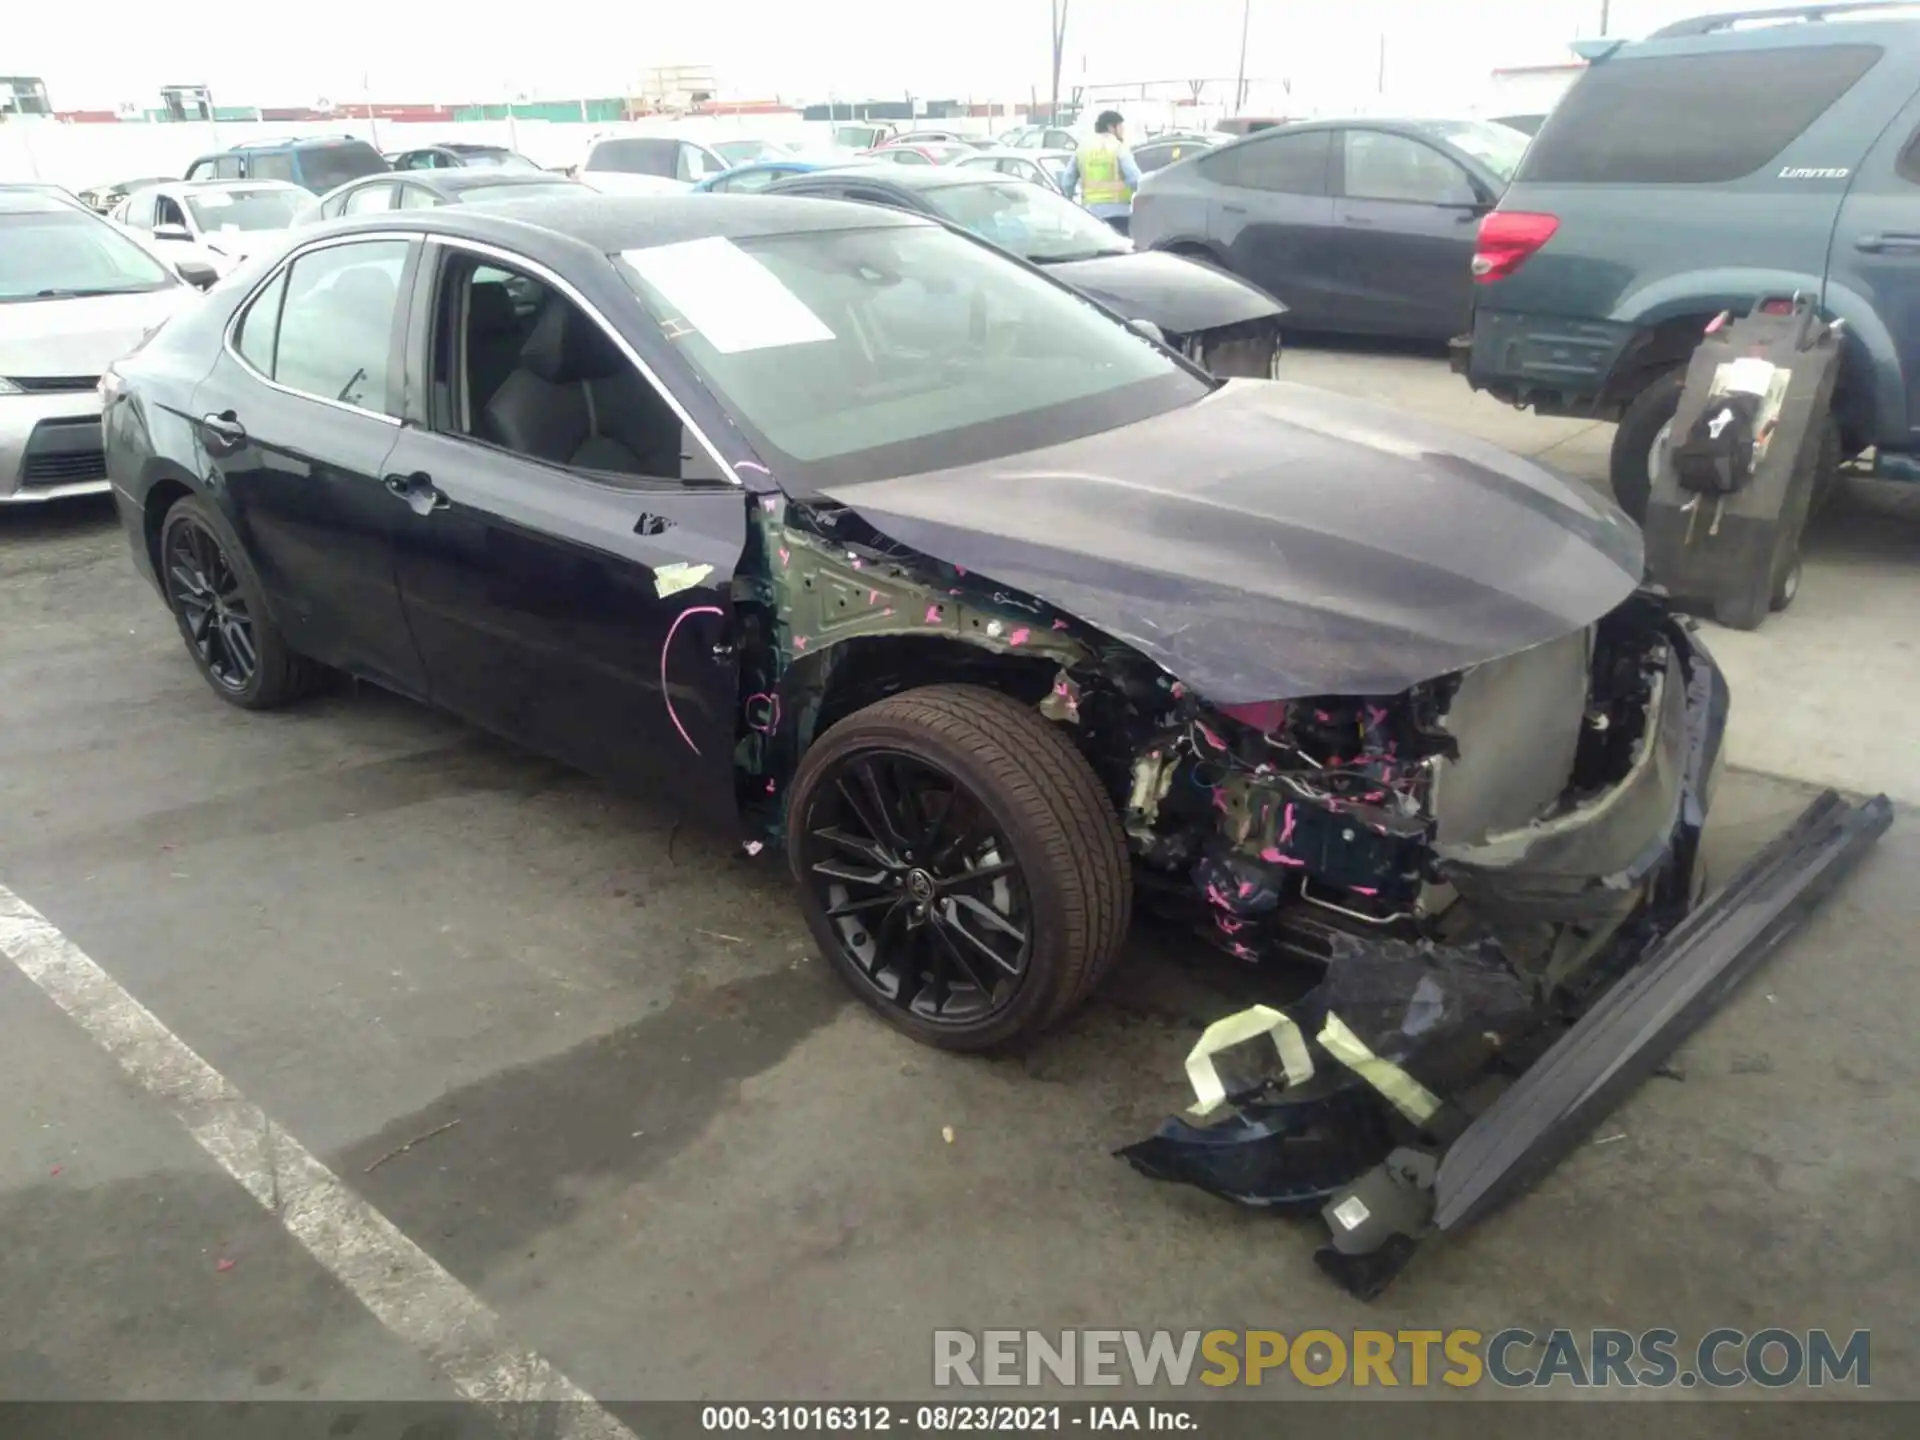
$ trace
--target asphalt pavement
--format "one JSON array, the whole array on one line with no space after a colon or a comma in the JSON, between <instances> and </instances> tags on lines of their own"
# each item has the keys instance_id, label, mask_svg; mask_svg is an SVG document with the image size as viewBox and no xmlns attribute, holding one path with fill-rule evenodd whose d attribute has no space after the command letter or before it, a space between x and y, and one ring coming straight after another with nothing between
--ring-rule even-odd
<instances>
[{"instance_id":1,"label":"asphalt pavement","mask_svg":"<svg viewBox=\"0 0 1920 1440\"><path fill-rule=\"evenodd\" d=\"M918 1048L867 1016L812 953L779 864L750 861L662 803L627 796L367 686L264 717L222 706L193 672L157 597L133 572L108 506L0 514L0 881L106 976L66 963L63 993L0 971L0 1397L446 1399L454 1390L408 1305L443 1274L498 1331L501 1353L538 1356L598 1398L898 1399L929 1394L934 1328L1535 1327L1872 1327L1875 1394L1920 1399L1915 1229L1920 1210L1920 1119L1912 1031L1920 832L1906 814L1840 892L1680 1056L1535 1192L1458 1242L1431 1248L1383 1299L1366 1307L1329 1288L1311 1264L1312 1231L1140 1178L1109 1154L1187 1100L1180 1062L1204 1022L1240 1004L1239 979L1218 960L1149 934L1087 1011L1023 1056L965 1060ZM1907 497L1860 493L1816 535L1799 603L1754 636L1707 630L1734 684L1733 760L1710 831L1709 867L1722 875L1829 783L1920 802L1911 622L1920 603L1920 520ZM361 1239L328 1263L247 1193L265 1172L176 1120L181 1056L197 1057L268 1138L338 1182ZM1605 429L1484 410L1431 358L1300 350L1290 376L1396 400L1591 476L1604 474Z\"/></svg>"}]
</instances>

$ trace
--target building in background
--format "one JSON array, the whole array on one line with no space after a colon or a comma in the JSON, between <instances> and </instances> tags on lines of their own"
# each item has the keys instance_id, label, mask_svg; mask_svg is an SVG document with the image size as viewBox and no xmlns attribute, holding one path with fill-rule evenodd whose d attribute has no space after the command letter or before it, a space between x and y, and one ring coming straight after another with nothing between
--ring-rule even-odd
<instances>
[{"instance_id":1,"label":"building in background","mask_svg":"<svg viewBox=\"0 0 1920 1440\"><path fill-rule=\"evenodd\" d=\"M50 116L52 112L44 82L38 77L6 76L0 78L0 121L26 116Z\"/></svg>"}]
</instances>

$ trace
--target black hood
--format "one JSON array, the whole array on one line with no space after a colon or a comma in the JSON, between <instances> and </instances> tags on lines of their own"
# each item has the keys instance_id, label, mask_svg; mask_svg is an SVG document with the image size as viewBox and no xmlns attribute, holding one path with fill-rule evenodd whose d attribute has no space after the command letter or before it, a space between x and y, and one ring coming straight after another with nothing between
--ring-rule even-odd
<instances>
[{"instance_id":1,"label":"black hood","mask_svg":"<svg viewBox=\"0 0 1920 1440\"><path fill-rule=\"evenodd\" d=\"M1264 292L1231 274L1182 257L1158 252L1135 252L1044 265L1050 274L1127 318L1151 321L1165 331L1183 335L1284 313L1285 307Z\"/></svg>"},{"instance_id":2,"label":"black hood","mask_svg":"<svg viewBox=\"0 0 1920 1440\"><path fill-rule=\"evenodd\" d=\"M1322 694L1381 695L1565 635L1598 619L1635 590L1643 567L1639 532L1617 507L1581 484L1498 448L1342 395L1282 382L1235 380L1184 409L1046 449L948 470L827 488L822 492L898 542L1044 600L1135 648L1220 705Z\"/></svg>"}]
</instances>

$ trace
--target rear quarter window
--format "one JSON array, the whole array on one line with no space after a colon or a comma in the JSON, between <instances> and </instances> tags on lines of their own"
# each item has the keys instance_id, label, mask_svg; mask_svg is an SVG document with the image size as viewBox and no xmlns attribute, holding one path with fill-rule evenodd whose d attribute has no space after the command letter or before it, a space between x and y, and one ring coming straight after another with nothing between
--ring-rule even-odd
<instances>
[{"instance_id":1,"label":"rear quarter window","mask_svg":"<svg viewBox=\"0 0 1920 1440\"><path fill-rule=\"evenodd\" d=\"M1518 183L1716 184L1747 177L1773 160L1879 61L1885 52L1877 45L1835 44L1606 60L1592 67L1556 107L1528 149L1515 177ZM1832 157L1834 166L1855 164L1868 143L1864 136L1849 153Z\"/></svg>"}]
</instances>

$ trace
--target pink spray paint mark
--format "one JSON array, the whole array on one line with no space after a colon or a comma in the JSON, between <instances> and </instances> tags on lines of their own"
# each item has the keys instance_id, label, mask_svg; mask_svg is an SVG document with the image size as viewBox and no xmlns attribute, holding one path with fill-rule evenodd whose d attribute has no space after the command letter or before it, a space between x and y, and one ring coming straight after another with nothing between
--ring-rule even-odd
<instances>
[{"instance_id":1,"label":"pink spray paint mark","mask_svg":"<svg viewBox=\"0 0 1920 1440\"><path fill-rule=\"evenodd\" d=\"M773 795L776 790L776 783L774 779L770 777L767 782L766 791L767 795Z\"/></svg>"},{"instance_id":2,"label":"pink spray paint mark","mask_svg":"<svg viewBox=\"0 0 1920 1440\"><path fill-rule=\"evenodd\" d=\"M1285 844L1292 838L1295 827L1295 806L1289 801L1283 812L1283 824L1278 839L1278 844Z\"/></svg>"},{"instance_id":3,"label":"pink spray paint mark","mask_svg":"<svg viewBox=\"0 0 1920 1440\"><path fill-rule=\"evenodd\" d=\"M1231 807L1223 789L1216 787L1212 793L1212 799L1213 807L1224 813L1231 814Z\"/></svg>"},{"instance_id":4,"label":"pink spray paint mark","mask_svg":"<svg viewBox=\"0 0 1920 1440\"><path fill-rule=\"evenodd\" d=\"M942 624L941 608L937 605L929 605L924 618L924 624Z\"/></svg>"},{"instance_id":5,"label":"pink spray paint mark","mask_svg":"<svg viewBox=\"0 0 1920 1440\"><path fill-rule=\"evenodd\" d=\"M1193 722L1193 727L1206 737L1207 743L1217 750L1223 750L1227 748L1227 743L1207 728L1204 722L1197 720Z\"/></svg>"},{"instance_id":6,"label":"pink spray paint mark","mask_svg":"<svg viewBox=\"0 0 1920 1440\"><path fill-rule=\"evenodd\" d=\"M1052 623L1052 629L1058 631L1069 629L1068 624L1065 620L1056 618Z\"/></svg>"},{"instance_id":7,"label":"pink spray paint mark","mask_svg":"<svg viewBox=\"0 0 1920 1440\"><path fill-rule=\"evenodd\" d=\"M1223 914L1216 916L1216 924L1220 931L1228 935L1234 935L1245 929L1247 922Z\"/></svg>"},{"instance_id":8,"label":"pink spray paint mark","mask_svg":"<svg viewBox=\"0 0 1920 1440\"><path fill-rule=\"evenodd\" d=\"M864 560L856 557L852 561L852 566L856 571L864 568Z\"/></svg>"},{"instance_id":9,"label":"pink spray paint mark","mask_svg":"<svg viewBox=\"0 0 1920 1440\"><path fill-rule=\"evenodd\" d=\"M793 641L793 648L797 651L804 651L808 644L808 637L802 636L796 636Z\"/></svg>"},{"instance_id":10,"label":"pink spray paint mark","mask_svg":"<svg viewBox=\"0 0 1920 1440\"><path fill-rule=\"evenodd\" d=\"M1224 909L1231 909L1231 903L1227 896L1220 890L1216 884L1209 882L1207 888L1207 894L1209 901L1217 907Z\"/></svg>"},{"instance_id":11,"label":"pink spray paint mark","mask_svg":"<svg viewBox=\"0 0 1920 1440\"><path fill-rule=\"evenodd\" d=\"M880 598L880 592L876 590L870 590L868 601L869 605L877 604Z\"/></svg>"},{"instance_id":12,"label":"pink spray paint mark","mask_svg":"<svg viewBox=\"0 0 1920 1440\"><path fill-rule=\"evenodd\" d=\"M701 753L676 712L668 679L668 659L674 639L681 625L691 616L704 615L724 616L724 611L715 606L697 606L684 610L672 621L662 646L660 664L661 693L670 719L679 735L698 757Z\"/></svg>"},{"instance_id":13,"label":"pink spray paint mark","mask_svg":"<svg viewBox=\"0 0 1920 1440\"><path fill-rule=\"evenodd\" d=\"M1367 712L1368 726L1377 726L1385 722L1387 718L1387 712L1384 708L1376 707L1369 707Z\"/></svg>"},{"instance_id":14,"label":"pink spray paint mark","mask_svg":"<svg viewBox=\"0 0 1920 1440\"><path fill-rule=\"evenodd\" d=\"M1013 631L1009 638L1009 645L1017 647L1026 644L1031 636L1028 628L1023 627Z\"/></svg>"},{"instance_id":15,"label":"pink spray paint mark","mask_svg":"<svg viewBox=\"0 0 1920 1440\"><path fill-rule=\"evenodd\" d=\"M1183 683L1176 681L1171 687L1170 692L1171 696L1176 699L1182 698L1187 692Z\"/></svg>"},{"instance_id":16,"label":"pink spray paint mark","mask_svg":"<svg viewBox=\"0 0 1920 1440\"><path fill-rule=\"evenodd\" d=\"M1261 852L1260 857L1263 861L1288 867L1299 868L1304 868L1304 862L1291 856L1284 854L1276 848L1269 846Z\"/></svg>"},{"instance_id":17,"label":"pink spray paint mark","mask_svg":"<svg viewBox=\"0 0 1920 1440\"><path fill-rule=\"evenodd\" d=\"M965 567L956 564L953 568L956 576L964 577L968 573Z\"/></svg>"},{"instance_id":18,"label":"pink spray paint mark","mask_svg":"<svg viewBox=\"0 0 1920 1440\"><path fill-rule=\"evenodd\" d=\"M770 692L761 692L749 696L746 702L746 706L749 712L749 722L750 728L761 733L772 733L778 728L781 715L781 702L778 694ZM764 702L766 709L766 715L761 720L752 720L751 714L757 702Z\"/></svg>"},{"instance_id":19,"label":"pink spray paint mark","mask_svg":"<svg viewBox=\"0 0 1920 1440\"><path fill-rule=\"evenodd\" d=\"M1377 896L1378 892L1375 888L1355 886L1351 887L1353 893L1363 896L1369 897L1373 897Z\"/></svg>"},{"instance_id":20,"label":"pink spray paint mark","mask_svg":"<svg viewBox=\"0 0 1920 1440\"><path fill-rule=\"evenodd\" d=\"M951 588L948 593L952 596L960 596L962 593L961 589L957 588Z\"/></svg>"},{"instance_id":21,"label":"pink spray paint mark","mask_svg":"<svg viewBox=\"0 0 1920 1440\"><path fill-rule=\"evenodd\" d=\"M1237 958L1247 961L1251 961L1257 958L1256 953L1244 943L1236 942L1230 947L1230 952Z\"/></svg>"},{"instance_id":22,"label":"pink spray paint mark","mask_svg":"<svg viewBox=\"0 0 1920 1440\"><path fill-rule=\"evenodd\" d=\"M892 607L887 607L882 612L883 617L890 617L895 613Z\"/></svg>"},{"instance_id":23,"label":"pink spray paint mark","mask_svg":"<svg viewBox=\"0 0 1920 1440\"><path fill-rule=\"evenodd\" d=\"M777 508L777 498L773 496L764 496L761 501L761 506L764 512L769 513L773 513Z\"/></svg>"},{"instance_id":24,"label":"pink spray paint mark","mask_svg":"<svg viewBox=\"0 0 1920 1440\"><path fill-rule=\"evenodd\" d=\"M1237 888L1237 897L1243 900L1249 897L1256 889L1255 885L1252 882L1242 881Z\"/></svg>"},{"instance_id":25,"label":"pink spray paint mark","mask_svg":"<svg viewBox=\"0 0 1920 1440\"><path fill-rule=\"evenodd\" d=\"M790 560L790 551L784 547L778 549L778 554L783 568L787 566Z\"/></svg>"},{"instance_id":26,"label":"pink spray paint mark","mask_svg":"<svg viewBox=\"0 0 1920 1440\"><path fill-rule=\"evenodd\" d=\"M1332 718L1330 714L1323 710L1315 710L1315 716L1316 720L1322 723L1330 723Z\"/></svg>"}]
</instances>

